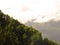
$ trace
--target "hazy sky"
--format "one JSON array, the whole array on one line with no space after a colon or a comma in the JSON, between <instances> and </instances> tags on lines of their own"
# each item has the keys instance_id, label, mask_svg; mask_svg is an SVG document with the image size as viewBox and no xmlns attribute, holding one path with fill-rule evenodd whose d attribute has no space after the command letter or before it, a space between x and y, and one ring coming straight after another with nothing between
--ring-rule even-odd
<instances>
[{"instance_id":1,"label":"hazy sky","mask_svg":"<svg viewBox=\"0 0 60 45\"><path fill-rule=\"evenodd\" d=\"M60 20L60 0L0 0L0 8L4 13L9 14L9 15L15 17L13 18L17 19L23 23L27 22L29 20L36 18L36 22L45 22L50 20L53 19L57 21L58 20Z\"/></svg>"}]
</instances>

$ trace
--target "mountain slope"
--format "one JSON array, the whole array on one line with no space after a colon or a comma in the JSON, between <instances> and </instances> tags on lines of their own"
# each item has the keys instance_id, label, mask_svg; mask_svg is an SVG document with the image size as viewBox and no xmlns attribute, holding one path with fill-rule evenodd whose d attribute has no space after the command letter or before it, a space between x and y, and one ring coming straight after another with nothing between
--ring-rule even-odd
<instances>
[{"instance_id":1,"label":"mountain slope","mask_svg":"<svg viewBox=\"0 0 60 45\"><path fill-rule=\"evenodd\" d=\"M11 17L11 19L8 15L4 14L0 11L0 45L57 45L57 43L53 41L49 40L47 39L49 38L44 38L43 40L41 33L37 30L31 27L28 27L14 19Z\"/></svg>"}]
</instances>

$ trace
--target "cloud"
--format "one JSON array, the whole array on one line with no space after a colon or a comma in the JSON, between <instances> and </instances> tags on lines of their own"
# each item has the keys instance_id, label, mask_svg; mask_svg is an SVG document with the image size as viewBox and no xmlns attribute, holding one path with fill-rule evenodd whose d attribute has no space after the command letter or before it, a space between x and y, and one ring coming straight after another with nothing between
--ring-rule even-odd
<instances>
[{"instance_id":1,"label":"cloud","mask_svg":"<svg viewBox=\"0 0 60 45\"><path fill-rule=\"evenodd\" d=\"M2 0L0 1L0 8L4 13L8 14L21 22L20 22L25 23L29 20L34 19L36 18L36 22L46 22L52 19L60 20L60 18L59 19L56 19L56 17L57 15L60 15L60 11L59 10L60 8L59 8L60 3L59 0ZM41 18L44 17L44 18ZM2 3L3 2L3 3ZM59 3L58 2L59 2ZM36 17L37 17L37 18Z\"/></svg>"},{"instance_id":2,"label":"cloud","mask_svg":"<svg viewBox=\"0 0 60 45\"><path fill-rule=\"evenodd\" d=\"M45 38L46 37L51 40L56 40L54 41L60 42L60 35L59 37L60 31L60 21L49 20L51 21L43 23L32 22L34 21L29 21L26 23L25 24L25 25L30 26L32 26L39 31L42 32L43 37Z\"/></svg>"}]
</instances>

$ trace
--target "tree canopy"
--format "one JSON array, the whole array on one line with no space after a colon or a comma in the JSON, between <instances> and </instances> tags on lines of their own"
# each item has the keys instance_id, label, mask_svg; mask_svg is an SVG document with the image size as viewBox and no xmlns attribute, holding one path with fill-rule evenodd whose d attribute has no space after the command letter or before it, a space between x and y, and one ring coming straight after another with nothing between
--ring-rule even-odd
<instances>
[{"instance_id":1,"label":"tree canopy","mask_svg":"<svg viewBox=\"0 0 60 45\"><path fill-rule=\"evenodd\" d=\"M29 27L21 23L17 20L16 20L9 16L5 14L1 11L0 12L0 45L57 45L57 43L53 41L49 40L48 39L48 38L43 39L41 34L42 33L38 31L31 26L32 27Z\"/></svg>"}]
</instances>

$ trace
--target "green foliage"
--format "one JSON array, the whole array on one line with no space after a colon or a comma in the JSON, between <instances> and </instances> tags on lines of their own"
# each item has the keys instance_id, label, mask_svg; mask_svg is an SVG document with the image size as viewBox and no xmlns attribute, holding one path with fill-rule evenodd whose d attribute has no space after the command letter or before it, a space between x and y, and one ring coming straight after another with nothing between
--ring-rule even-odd
<instances>
[{"instance_id":1,"label":"green foliage","mask_svg":"<svg viewBox=\"0 0 60 45\"><path fill-rule=\"evenodd\" d=\"M58 44L53 41L49 40L48 40L46 37L43 41L43 44L46 45L56 45Z\"/></svg>"},{"instance_id":2,"label":"green foliage","mask_svg":"<svg viewBox=\"0 0 60 45\"><path fill-rule=\"evenodd\" d=\"M15 19L8 17L10 16L3 14L0 10L0 45L56 45L58 44L54 42L49 40L48 40L46 37L43 41L41 33L39 32L35 29L31 27L28 27L23 24L22 24L16 20L13 20Z\"/></svg>"}]
</instances>

